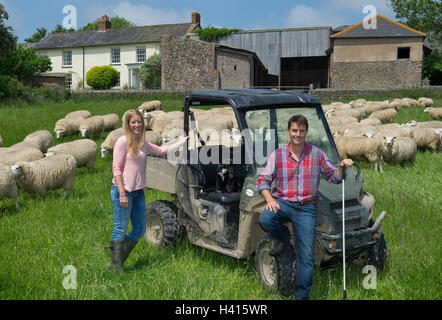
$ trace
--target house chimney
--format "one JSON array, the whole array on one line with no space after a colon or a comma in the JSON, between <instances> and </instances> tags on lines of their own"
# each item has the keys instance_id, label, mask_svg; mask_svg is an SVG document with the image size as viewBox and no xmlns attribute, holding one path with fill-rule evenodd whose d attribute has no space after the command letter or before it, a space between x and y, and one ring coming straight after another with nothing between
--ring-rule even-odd
<instances>
[{"instance_id":1,"label":"house chimney","mask_svg":"<svg viewBox=\"0 0 442 320\"><path fill-rule=\"evenodd\" d=\"M193 12L192 15L192 24L200 24L200 14L197 12Z\"/></svg>"},{"instance_id":2,"label":"house chimney","mask_svg":"<svg viewBox=\"0 0 442 320\"><path fill-rule=\"evenodd\" d=\"M105 15L101 17L98 21L98 31L105 31L111 29L111 22L106 14Z\"/></svg>"}]
</instances>

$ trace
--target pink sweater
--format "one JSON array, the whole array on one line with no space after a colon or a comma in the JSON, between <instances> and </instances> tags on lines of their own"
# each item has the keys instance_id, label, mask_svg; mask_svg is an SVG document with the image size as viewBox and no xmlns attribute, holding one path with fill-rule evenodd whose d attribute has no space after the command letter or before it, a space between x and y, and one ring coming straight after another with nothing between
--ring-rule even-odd
<instances>
[{"instance_id":1,"label":"pink sweater","mask_svg":"<svg viewBox=\"0 0 442 320\"><path fill-rule=\"evenodd\" d=\"M128 193L137 190L142 189L146 187L146 169L147 153L159 155L166 153L170 149L166 146L162 147L146 142L140 150L137 155L131 155L128 149L128 143L125 135L123 135L115 142L113 153L113 163L112 168L114 177L118 175L122 175L124 184L124 188ZM116 185L115 178L113 178L112 183Z\"/></svg>"}]
</instances>

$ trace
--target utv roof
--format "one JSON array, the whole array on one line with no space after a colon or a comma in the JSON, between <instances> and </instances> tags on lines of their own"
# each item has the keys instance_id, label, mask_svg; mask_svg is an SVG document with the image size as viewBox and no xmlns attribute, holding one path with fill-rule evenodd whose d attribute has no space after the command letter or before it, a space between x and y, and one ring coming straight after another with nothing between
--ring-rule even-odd
<instances>
[{"instance_id":1,"label":"utv roof","mask_svg":"<svg viewBox=\"0 0 442 320\"><path fill-rule=\"evenodd\" d=\"M315 96L311 94L298 92L299 91L279 91L267 89L223 89L219 90L205 90L193 92L186 95L186 99L190 101L190 105L206 104L211 105L228 103L239 109L260 106L280 105L299 104L319 104L320 100Z\"/></svg>"}]
</instances>

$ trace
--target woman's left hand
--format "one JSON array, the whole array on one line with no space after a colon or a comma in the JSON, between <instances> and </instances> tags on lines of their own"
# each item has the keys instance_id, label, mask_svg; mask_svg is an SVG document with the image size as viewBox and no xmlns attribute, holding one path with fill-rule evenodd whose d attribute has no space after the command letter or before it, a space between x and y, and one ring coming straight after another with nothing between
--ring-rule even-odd
<instances>
[{"instance_id":1,"label":"woman's left hand","mask_svg":"<svg viewBox=\"0 0 442 320\"><path fill-rule=\"evenodd\" d=\"M341 167L345 167L347 168L353 165L353 161L350 159L345 159L341 161L340 166Z\"/></svg>"}]
</instances>

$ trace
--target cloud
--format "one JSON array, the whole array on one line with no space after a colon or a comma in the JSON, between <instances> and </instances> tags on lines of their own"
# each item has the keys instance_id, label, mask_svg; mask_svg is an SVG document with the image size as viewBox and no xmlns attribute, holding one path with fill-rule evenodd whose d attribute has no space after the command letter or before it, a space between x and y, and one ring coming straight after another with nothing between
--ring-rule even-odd
<instances>
[{"instance_id":1,"label":"cloud","mask_svg":"<svg viewBox=\"0 0 442 320\"><path fill-rule=\"evenodd\" d=\"M177 11L174 9L157 9L145 4L134 4L124 1L116 4L103 6L96 6L90 7L85 15L88 21L93 21L99 17L103 16L105 14L112 17L117 15L123 17L139 26L148 25L178 23L191 22L191 13L196 10L189 9L185 9L182 11Z\"/></svg>"},{"instance_id":2,"label":"cloud","mask_svg":"<svg viewBox=\"0 0 442 320\"><path fill-rule=\"evenodd\" d=\"M285 20L285 27L300 27L323 26L329 25L335 27L347 24L351 25L362 21L372 15L379 14L392 18L395 16L391 8L386 5L386 0L363 0L359 1L339 0L332 0L326 1L322 0L313 6L305 5L296 5L291 8L288 13ZM371 7L366 7L368 5Z\"/></svg>"}]
</instances>

